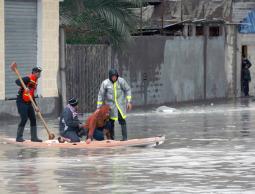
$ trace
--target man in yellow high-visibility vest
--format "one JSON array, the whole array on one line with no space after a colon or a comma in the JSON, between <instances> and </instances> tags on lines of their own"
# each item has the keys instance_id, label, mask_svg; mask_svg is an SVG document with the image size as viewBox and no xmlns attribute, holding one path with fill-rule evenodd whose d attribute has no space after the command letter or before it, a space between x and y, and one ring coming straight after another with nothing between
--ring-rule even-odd
<instances>
[{"instance_id":1,"label":"man in yellow high-visibility vest","mask_svg":"<svg viewBox=\"0 0 255 194\"><path fill-rule=\"evenodd\" d=\"M114 139L114 123L117 119L118 120L122 130L122 140L127 140L127 135L126 114L126 110L130 110L132 109L131 98L131 89L126 80L119 76L118 71L115 69L111 69L109 72L109 78L103 81L100 88L98 96L97 107L99 108L102 104L106 104L110 106L111 109L110 114L109 127L111 135L111 139Z\"/></svg>"}]
</instances>

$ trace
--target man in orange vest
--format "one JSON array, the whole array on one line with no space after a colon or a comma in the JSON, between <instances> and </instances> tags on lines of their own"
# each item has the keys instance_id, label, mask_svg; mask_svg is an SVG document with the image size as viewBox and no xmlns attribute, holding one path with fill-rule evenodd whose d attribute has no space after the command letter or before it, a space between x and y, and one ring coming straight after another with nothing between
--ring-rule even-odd
<instances>
[{"instance_id":1,"label":"man in orange vest","mask_svg":"<svg viewBox=\"0 0 255 194\"><path fill-rule=\"evenodd\" d=\"M37 136L37 129L36 120L35 111L39 112L38 111L40 110L36 109L34 110L28 94L30 94L34 100L35 91L37 87L37 81L40 76L42 69L39 67L34 67L31 74L27 76L22 78L22 79L25 84L27 88L28 89L24 89L21 84L18 78L16 81L16 84L21 87L20 88L17 97L16 103L19 115L20 115L21 120L18 126L17 133L16 141L19 142L24 142L23 135L24 130L26 123L29 117L30 121L31 141L36 142L43 142Z\"/></svg>"}]
</instances>

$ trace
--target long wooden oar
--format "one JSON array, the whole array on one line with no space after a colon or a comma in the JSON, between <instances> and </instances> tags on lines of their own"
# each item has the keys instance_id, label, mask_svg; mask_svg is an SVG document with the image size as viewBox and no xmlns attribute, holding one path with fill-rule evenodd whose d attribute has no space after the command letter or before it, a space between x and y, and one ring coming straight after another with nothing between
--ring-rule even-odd
<instances>
[{"instance_id":1,"label":"long wooden oar","mask_svg":"<svg viewBox=\"0 0 255 194\"><path fill-rule=\"evenodd\" d=\"M50 131L40 111L38 111L38 114L47 132L49 139L51 140L55 138L55 135L52 133ZM15 72L18 77L19 81L20 79L21 84L25 91L27 88L23 81L17 68L17 66L16 62L13 62L10 67L11 67L11 69ZM34 109L37 110L35 109L39 110L32 97L30 94L31 93L27 93Z\"/></svg>"}]
</instances>

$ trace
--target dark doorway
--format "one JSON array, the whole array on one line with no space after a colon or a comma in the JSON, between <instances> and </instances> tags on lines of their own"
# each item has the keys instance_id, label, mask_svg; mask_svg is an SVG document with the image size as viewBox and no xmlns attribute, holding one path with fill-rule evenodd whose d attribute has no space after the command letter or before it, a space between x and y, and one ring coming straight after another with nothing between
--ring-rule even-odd
<instances>
[{"instance_id":1,"label":"dark doorway","mask_svg":"<svg viewBox=\"0 0 255 194\"><path fill-rule=\"evenodd\" d=\"M248 49L247 50L247 45L242 45L242 58L245 57L247 57L247 53Z\"/></svg>"}]
</instances>

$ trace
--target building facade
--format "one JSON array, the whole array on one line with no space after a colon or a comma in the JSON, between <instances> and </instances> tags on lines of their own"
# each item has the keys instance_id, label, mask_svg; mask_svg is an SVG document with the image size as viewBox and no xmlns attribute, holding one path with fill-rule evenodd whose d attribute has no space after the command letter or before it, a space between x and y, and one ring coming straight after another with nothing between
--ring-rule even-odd
<instances>
[{"instance_id":1,"label":"building facade","mask_svg":"<svg viewBox=\"0 0 255 194\"><path fill-rule=\"evenodd\" d=\"M14 107L13 109L18 88L14 83L16 76L10 69L10 65L12 61L16 61L18 65L18 68L22 76L28 75L31 71L32 67L37 66L41 67L43 70L39 83L37 92L38 96L44 98L39 98L39 103L46 100L55 104L55 100L58 96L57 76L59 65L59 1L55 0L0 0L0 104L1 102L0 115L5 114L18 115ZM55 108L51 109L47 108L42 108L43 112L49 113Z\"/></svg>"}]
</instances>

